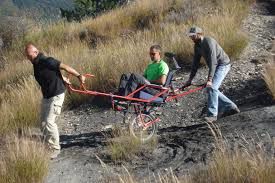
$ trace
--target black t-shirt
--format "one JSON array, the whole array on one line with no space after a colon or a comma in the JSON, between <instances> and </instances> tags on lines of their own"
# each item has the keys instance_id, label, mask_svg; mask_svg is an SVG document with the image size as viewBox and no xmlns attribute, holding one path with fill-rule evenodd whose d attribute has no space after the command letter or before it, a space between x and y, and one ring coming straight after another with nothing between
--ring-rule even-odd
<instances>
[{"instance_id":1,"label":"black t-shirt","mask_svg":"<svg viewBox=\"0 0 275 183\"><path fill-rule=\"evenodd\" d=\"M51 57L46 57L41 53L39 53L37 57L33 62L34 74L36 80L39 84L41 86L42 92L44 98L50 98L65 92L65 87L64 83L59 67L61 62Z\"/></svg>"}]
</instances>

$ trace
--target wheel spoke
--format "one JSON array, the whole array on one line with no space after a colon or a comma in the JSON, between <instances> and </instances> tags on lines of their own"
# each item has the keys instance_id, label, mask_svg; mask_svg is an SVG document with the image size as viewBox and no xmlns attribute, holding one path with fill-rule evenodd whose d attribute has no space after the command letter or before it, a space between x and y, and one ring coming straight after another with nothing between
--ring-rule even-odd
<instances>
[{"instance_id":1,"label":"wheel spoke","mask_svg":"<svg viewBox=\"0 0 275 183\"><path fill-rule=\"evenodd\" d=\"M144 142L149 140L154 134L156 130L156 122L151 124L147 126L144 125L147 124L155 120L156 120L153 116L145 114L140 114L136 116L135 116L131 122L130 123L130 131L131 133L134 137L139 139Z\"/></svg>"}]
</instances>

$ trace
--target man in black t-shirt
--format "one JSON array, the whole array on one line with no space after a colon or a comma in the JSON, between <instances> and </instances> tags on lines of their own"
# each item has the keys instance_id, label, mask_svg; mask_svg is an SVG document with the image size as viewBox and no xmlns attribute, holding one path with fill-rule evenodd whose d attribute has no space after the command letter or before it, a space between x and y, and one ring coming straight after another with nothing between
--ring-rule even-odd
<instances>
[{"instance_id":1,"label":"man in black t-shirt","mask_svg":"<svg viewBox=\"0 0 275 183\"><path fill-rule=\"evenodd\" d=\"M33 44L27 44L25 48L25 52L27 57L33 65L34 72L34 76L36 80L39 84L41 88L43 96L41 107L41 129L44 136L44 140L49 146L52 151L51 158L56 158L60 151L59 138L59 134L57 125L55 122L56 117L60 114L64 99L65 95L64 96L65 88L65 83L70 84L69 80L61 75L61 69L73 75L78 78L81 83L85 83L85 77L69 66L64 64L57 60L51 57L47 57L40 52Z\"/></svg>"}]
</instances>

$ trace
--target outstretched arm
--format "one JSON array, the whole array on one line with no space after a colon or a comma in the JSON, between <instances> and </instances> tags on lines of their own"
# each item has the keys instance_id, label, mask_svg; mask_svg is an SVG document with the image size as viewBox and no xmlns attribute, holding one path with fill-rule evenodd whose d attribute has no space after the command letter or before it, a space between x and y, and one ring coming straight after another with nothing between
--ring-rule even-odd
<instances>
[{"instance_id":1,"label":"outstretched arm","mask_svg":"<svg viewBox=\"0 0 275 183\"><path fill-rule=\"evenodd\" d=\"M194 55L192 65L191 72L189 78L184 84L182 88L184 89L186 87L190 86L192 82L192 81L196 74L198 69L201 57L200 53L199 52L197 47L195 45L194 50Z\"/></svg>"},{"instance_id":2,"label":"outstretched arm","mask_svg":"<svg viewBox=\"0 0 275 183\"><path fill-rule=\"evenodd\" d=\"M60 69L63 70L67 71L66 72L71 74L78 78L81 83L85 83L85 76L81 75L81 74L71 67L65 64L61 63L60 65ZM67 82L66 80L63 81ZM65 79L64 76L63 78Z\"/></svg>"}]
</instances>

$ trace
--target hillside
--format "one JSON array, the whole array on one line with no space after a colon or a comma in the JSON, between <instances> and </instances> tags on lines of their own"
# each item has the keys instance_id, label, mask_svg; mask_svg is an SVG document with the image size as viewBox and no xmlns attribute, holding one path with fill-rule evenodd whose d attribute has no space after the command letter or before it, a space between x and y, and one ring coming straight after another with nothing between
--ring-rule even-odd
<instances>
[{"instance_id":1,"label":"hillside","mask_svg":"<svg viewBox=\"0 0 275 183\"><path fill-rule=\"evenodd\" d=\"M0 15L2 15L11 16L20 14L22 12L32 12L28 14L33 14L30 16L41 16L48 19L59 17L60 17L60 13L59 8L67 9L71 9L73 6L73 0L1 0L0 5Z\"/></svg>"},{"instance_id":2,"label":"hillside","mask_svg":"<svg viewBox=\"0 0 275 183\"><path fill-rule=\"evenodd\" d=\"M23 24L27 27L15 38L13 29L4 29L10 41L7 47L0 51L0 161L0 183L13 182L49 182L53 183L64 182L161 182L205 183L212 182L262 182L273 183L275 178L275 124L274 101L270 91L273 86L275 99L274 71L269 74L271 88L267 86L262 76L268 64L275 33L274 24L274 4L269 0L254 1L250 0L154 0L137 0L125 6L114 9L95 18L85 19L81 22L54 21L46 25L33 20L28 24L23 22L18 26L9 25L13 28L21 28ZM122 73L142 73L150 61L148 50L151 45L160 44L164 52L168 51L176 54L176 58L182 67L176 74L175 88L181 87L189 75L193 54L193 43L185 33L193 24L203 28L205 35L215 38L229 56L232 63L231 70L219 89L239 106L241 113L224 117L220 114L217 122L213 124L205 123L203 118L206 114L206 91L204 90L187 95L176 101L170 101L154 109L150 115L159 116L161 120L155 121L159 129L151 142L144 143L129 135L129 124L138 113L132 114L112 111L109 97L94 97L67 92L63 110L56 122L60 133L61 154L55 160L49 161L49 152L41 140L40 125L40 107L42 97L39 86L33 76L33 67L24 54L24 45L32 41L45 55L51 56L76 69L81 73L90 73L95 75L94 79L88 78L86 82L87 88L108 93L116 91ZM49 7L56 8L54 1L23 1L17 1L16 10L10 1L5 1L12 11L31 7L35 9ZM193 84L205 83L208 70L203 59ZM78 80L73 77L70 82L78 85ZM169 64L169 58L162 58ZM193 180L183 180L187 176ZM141 129L150 131L151 127ZM122 114L126 114L125 121Z\"/></svg>"},{"instance_id":3,"label":"hillside","mask_svg":"<svg viewBox=\"0 0 275 183\"><path fill-rule=\"evenodd\" d=\"M204 169L204 165L209 165L213 158L215 138L205 123L201 120L206 102L204 92L198 92L182 98L177 104L173 103L166 104L163 108L158 133L158 144L152 152L143 151L139 154L134 156L126 161L116 163L112 159L108 150L108 144L111 138L107 132L102 129L109 125L123 125L119 115L108 109L83 104L80 108L64 112L59 122L61 130L63 153L57 160L53 161L47 182L59 182L55 180L70 182L141 182L145 181L166 182L186 182L180 178L195 170ZM249 36L250 40L248 45L239 58L234 60L233 66L222 87L223 91L238 104L242 112L236 115L220 118L217 123L226 142L234 147L240 145L246 148L252 148L254 142L260 144L274 152L275 142L275 112L274 104L261 77L261 73L263 69L263 63L267 62L270 52L275 33L273 27L273 14L267 10L269 4L263 3L253 4L248 17L242 22L242 29L246 31ZM222 181L210 181L208 176L203 178L203 171L192 182L220 182ZM196 82L200 83L204 81L204 77L207 72L207 68L203 67L198 74ZM237 176L234 172L231 177L229 172L229 177L220 177L223 182L231 182ZM182 71L176 77L188 78L188 72ZM218 167L214 171L223 171L222 167ZM233 168L239 168L238 164L232 164ZM218 158L213 161L223 161ZM231 169L224 164L225 169ZM179 86L182 81L176 82ZM125 166L130 175L125 171ZM241 172L241 177L246 173ZM170 169L174 174L170 175ZM72 173L77 170L77 174ZM121 163L124 167L120 167Z\"/></svg>"}]
</instances>

